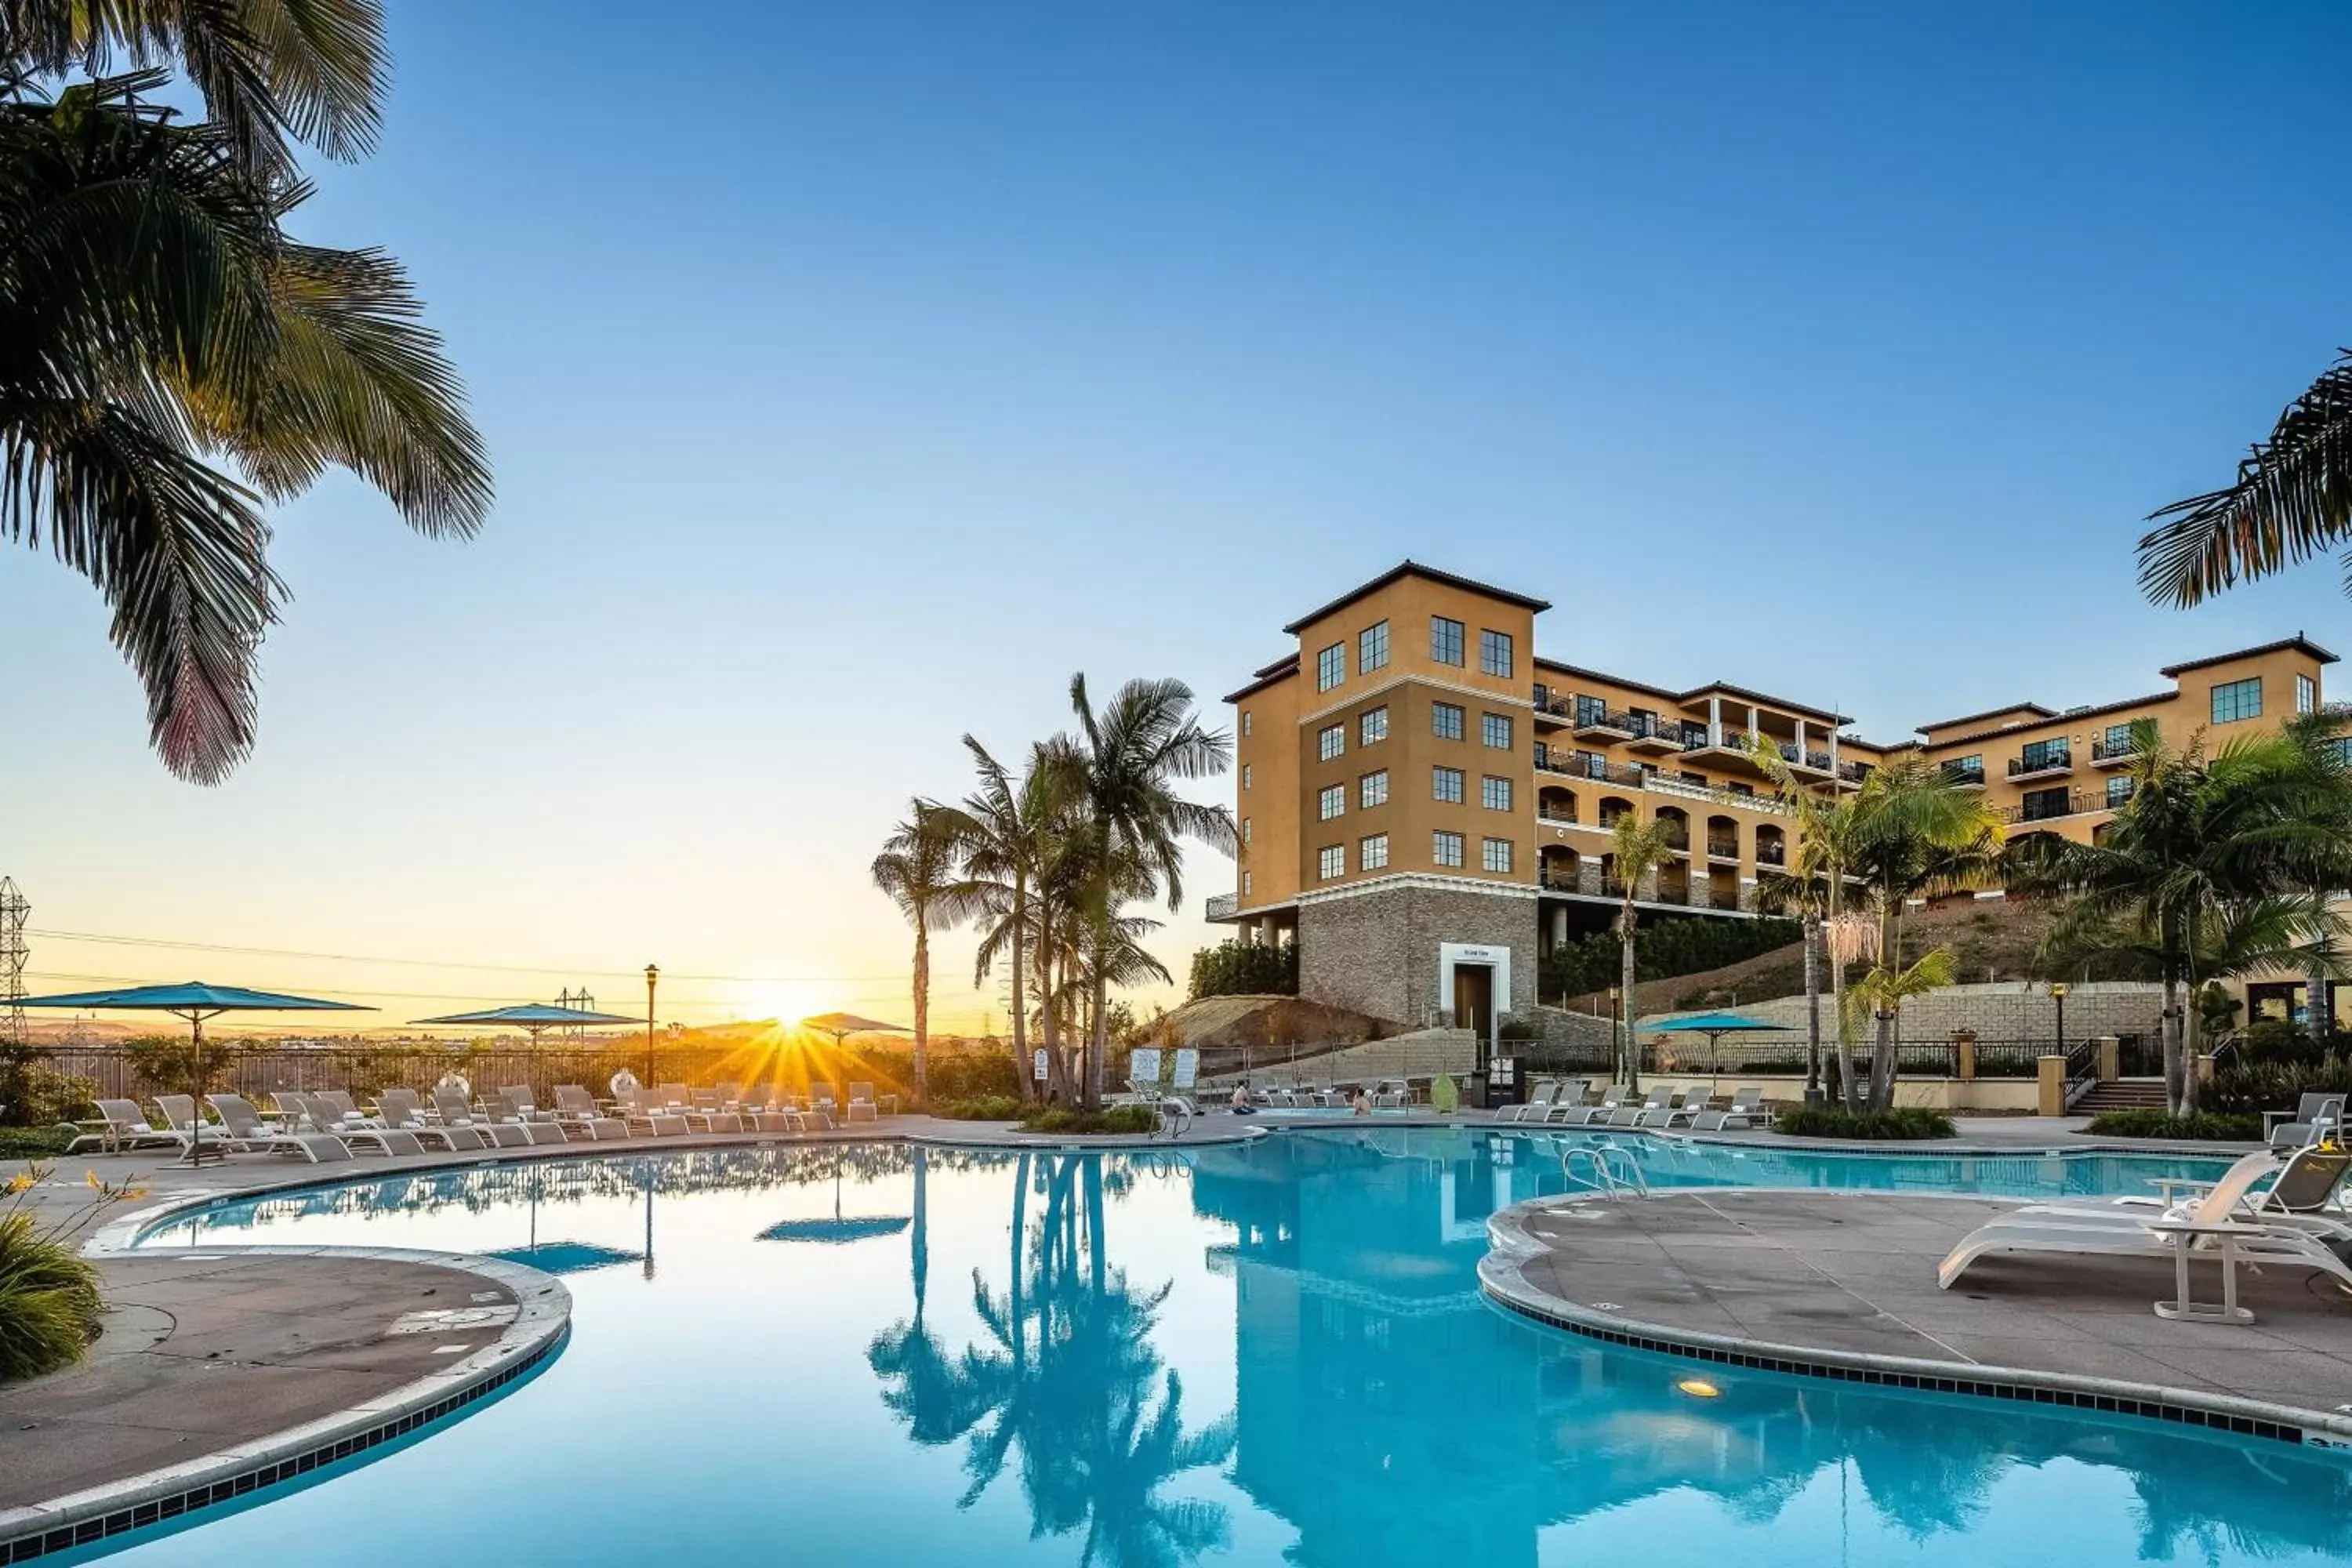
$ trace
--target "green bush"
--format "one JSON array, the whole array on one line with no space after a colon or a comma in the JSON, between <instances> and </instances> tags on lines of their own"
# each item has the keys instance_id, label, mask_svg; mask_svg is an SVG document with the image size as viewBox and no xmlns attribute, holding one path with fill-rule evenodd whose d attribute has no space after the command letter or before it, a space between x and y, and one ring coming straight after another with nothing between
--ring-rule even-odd
<instances>
[{"instance_id":1,"label":"green bush","mask_svg":"<svg viewBox=\"0 0 2352 1568\"><path fill-rule=\"evenodd\" d=\"M243 1055L241 1047L210 1040L198 1044L176 1036L149 1036L124 1041L122 1051L139 1079L153 1092L192 1094L222 1089L226 1069Z\"/></svg>"},{"instance_id":2,"label":"green bush","mask_svg":"<svg viewBox=\"0 0 2352 1568\"><path fill-rule=\"evenodd\" d=\"M2277 1020L2263 1020L2251 1025L2244 1032L2235 1053L2235 1065L2263 1067L2317 1067L2326 1053L2322 1045L2311 1039L2298 1026Z\"/></svg>"},{"instance_id":3,"label":"green bush","mask_svg":"<svg viewBox=\"0 0 2352 1568\"><path fill-rule=\"evenodd\" d=\"M45 1127L89 1115L97 1086L93 1080L60 1072L47 1065L47 1053L37 1047L0 1046L0 1125L25 1128Z\"/></svg>"},{"instance_id":4,"label":"green bush","mask_svg":"<svg viewBox=\"0 0 2352 1568\"><path fill-rule=\"evenodd\" d=\"M1229 940L1215 947L1196 951L1192 961L1187 995L1192 999L1216 995L1243 994L1298 994L1298 948L1295 942L1278 946L1243 943Z\"/></svg>"},{"instance_id":5,"label":"green bush","mask_svg":"<svg viewBox=\"0 0 2352 1568\"><path fill-rule=\"evenodd\" d=\"M50 1125L32 1127L0 1127L0 1161L46 1159L64 1152L75 1135L73 1129Z\"/></svg>"},{"instance_id":6,"label":"green bush","mask_svg":"<svg viewBox=\"0 0 2352 1568\"><path fill-rule=\"evenodd\" d=\"M932 1113L945 1119L973 1121L1016 1121L1021 1119L1024 1110L1023 1102L1014 1097L1003 1095L982 1095L942 1103L935 1106Z\"/></svg>"},{"instance_id":7,"label":"green bush","mask_svg":"<svg viewBox=\"0 0 2352 1568\"><path fill-rule=\"evenodd\" d=\"M2352 1055L2331 1054L2313 1063L2233 1063L2217 1070L2212 1080L2199 1094L2200 1110L2220 1114L2255 1114L2273 1110L2293 1110L2303 1093L2337 1093L2352 1096Z\"/></svg>"},{"instance_id":8,"label":"green bush","mask_svg":"<svg viewBox=\"0 0 2352 1568\"><path fill-rule=\"evenodd\" d=\"M2157 1107L2105 1111L2093 1117L2085 1131L2091 1134L2121 1137L2212 1141L2261 1142L2263 1134L2260 1114L2199 1114L2192 1117L2177 1117Z\"/></svg>"},{"instance_id":9,"label":"green bush","mask_svg":"<svg viewBox=\"0 0 2352 1568\"><path fill-rule=\"evenodd\" d=\"M18 1208L0 1214L0 1383L35 1376L79 1361L98 1334L103 1308L97 1269L68 1241L37 1226L30 1212Z\"/></svg>"},{"instance_id":10,"label":"green bush","mask_svg":"<svg viewBox=\"0 0 2352 1568\"><path fill-rule=\"evenodd\" d=\"M1948 1138L1956 1135L1951 1118L1939 1110L1916 1106L1853 1112L1836 1105L1798 1106L1778 1115L1773 1131L1791 1136L1876 1141L1907 1141Z\"/></svg>"},{"instance_id":11,"label":"green bush","mask_svg":"<svg viewBox=\"0 0 2352 1568\"><path fill-rule=\"evenodd\" d=\"M1157 1112L1146 1106L1118 1106L1097 1111L1055 1107L1042 1110L1023 1122L1024 1130L1034 1132L1084 1134L1148 1134L1157 1131L1160 1122Z\"/></svg>"},{"instance_id":12,"label":"green bush","mask_svg":"<svg viewBox=\"0 0 2352 1568\"><path fill-rule=\"evenodd\" d=\"M1636 927L1635 968L1637 982L1670 978L1713 969L1800 942L1802 932L1799 923L1785 920L1729 921L1696 919L1665 921ZM1563 944L1541 961L1538 995L1549 1002L1604 990L1618 984L1621 973L1621 941L1614 932L1603 930Z\"/></svg>"}]
</instances>

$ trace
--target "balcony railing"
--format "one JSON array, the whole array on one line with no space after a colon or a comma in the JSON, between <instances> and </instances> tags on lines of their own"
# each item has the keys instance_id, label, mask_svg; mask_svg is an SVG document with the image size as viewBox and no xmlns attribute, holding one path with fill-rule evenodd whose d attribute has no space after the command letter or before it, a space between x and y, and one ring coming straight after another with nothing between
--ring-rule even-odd
<instances>
[{"instance_id":1,"label":"balcony railing","mask_svg":"<svg viewBox=\"0 0 2352 1568\"><path fill-rule=\"evenodd\" d=\"M1780 867L1785 865L1786 854L1785 846L1780 842L1759 841L1756 852L1756 862L1761 866Z\"/></svg>"},{"instance_id":2,"label":"balcony railing","mask_svg":"<svg viewBox=\"0 0 2352 1568\"><path fill-rule=\"evenodd\" d=\"M1587 731L1606 731L1628 736L1647 732L1646 727L1630 712L1589 707L1579 704L1570 716L1575 729L1580 732Z\"/></svg>"},{"instance_id":3,"label":"balcony railing","mask_svg":"<svg viewBox=\"0 0 2352 1568\"><path fill-rule=\"evenodd\" d=\"M1555 826L1580 826L1577 816L1572 811L1563 811L1557 808L1547 808L1538 806L1536 817L1539 824Z\"/></svg>"},{"instance_id":4,"label":"balcony railing","mask_svg":"<svg viewBox=\"0 0 2352 1568\"><path fill-rule=\"evenodd\" d=\"M1944 763L1941 771L1945 782L1957 787L1983 788L1986 782L1984 770L1980 763L1973 766L1965 766L1956 763Z\"/></svg>"},{"instance_id":5,"label":"balcony railing","mask_svg":"<svg viewBox=\"0 0 2352 1568\"><path fill-rule=\"evenodd\" d=\"M2130 761L2138 755L2137 746L2128 738L2113 742L2102 738L2093 742L2091 756L2094 763L2117 763Z\"/></svg>"},{"instance_id":6,"label":"balcony railing","mask_svg":"<svg viewBox=\"0 0 2352 1568\"><path fill-rule=\"evenodd\" d=\"M1237 895L1227 893L1208 896L1204 904L1204 919L1212 922L1233 919L1238 908Z\"/></svg>"},{"instance_id":7,"label":"balcony railing","mask_svg":"<svg viewBox=\"0 0 2352 1568\"><path fill-rule=\"evenodd\" d=\"M2073 765L2070 749L2058 748L2050 751L2022 755L2010 760L2007 765L2008 775L2011 780L2071 772Z\"/></svg>"},{"instance_id":8,"label":"balcony railing","mask_svg":"<svg viewBox=\"0 0 2352 1568\"><path fill-rule=\"evenodd\" d=\"M1706 853L1710 858L1735 860L1738 858L1738 847L1736 840L1709 839L1706 846Z\"/></svg>"},{"instance_id":9,"label":"balcony railing","mask_svg":"<svg viewBox=\"0 0 2352 1568\"><path fill-rule=\"evenodd\" d=\"M1537 765L1541 771L1568 776L1641 787L1645 776L1641 769L1626 764L1611 763L1597 754L1563 756L1556 751L1548 753Z\"/></svg>"},{"instance_id":10,"label":"balcony railing","mask_svg":"<svg viewBox=\"0 0 2352 1568\"><path fill-rule=\"evenodd\" d=\"M2030 798L2015 806L1999 808L2002 820L2011 823L2032 823L2108 810L2108 805L2104 792L2076 790L2067 792L2063 800L2044 801Z\"/></svg>"}]
</instances>

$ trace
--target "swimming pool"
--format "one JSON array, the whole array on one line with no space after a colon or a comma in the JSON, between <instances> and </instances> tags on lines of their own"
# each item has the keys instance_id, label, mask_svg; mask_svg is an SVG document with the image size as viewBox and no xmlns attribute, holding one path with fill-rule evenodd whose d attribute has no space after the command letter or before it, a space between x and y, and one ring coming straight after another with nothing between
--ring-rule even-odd
<instances>
[{"instance_id":1,"label":"swimming pool","mask_svg":"<svg viewBox=\"0 0 2352 1568\"><path fill-rule=\"evenodd\" d=\"M354 1564L694 1562L1176 1565L1195 1562L1370 1568L1590 1563L1806 1564L2339 1561L2352 1551L2352 1469L2342 1461L2157 1426L1713 1369L1714 1399L1678 1390L1692 1364L1608 1349L1525 1323L1485 1303L1475 1281L1493 1208L1562 1187L1555 1144L1532 1134L1362 1126L1284 1132L1256 1142L1152 1154L921 1150L889 1144L689 1152L450 1170L226 1205L147 1237L147 1246L257 1242L428 1246L531 1257L562 1268L577 1300L572 1344L535 1382L421 1441L303 1492L127 1550L126 1564L212 1564L325 1542ZM2021 1194L2119 1189L2210 1161L1895 1159L1659 1146L1638 1150L1654 1184L1944 1184Z\"/></svg>"}]
</instances>

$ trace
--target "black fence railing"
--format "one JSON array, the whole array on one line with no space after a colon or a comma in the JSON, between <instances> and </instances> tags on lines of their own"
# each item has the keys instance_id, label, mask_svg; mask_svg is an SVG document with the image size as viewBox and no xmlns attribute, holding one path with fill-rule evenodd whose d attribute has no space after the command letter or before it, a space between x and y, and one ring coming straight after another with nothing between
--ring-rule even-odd
<instances>
[{"instance_id":1,"label":"black fence railing","mask_svg":"<svg viewBox=\"0 0 2352 1568\"><path fill-rule=\"evenodd\" d=\"M2072 766L2071 751L2065 748L2056 748L2044 752L2030 752L2010 760L2007 765L2008 774L2012 777L2069 770Z\"/></svg>"}]
</instances>

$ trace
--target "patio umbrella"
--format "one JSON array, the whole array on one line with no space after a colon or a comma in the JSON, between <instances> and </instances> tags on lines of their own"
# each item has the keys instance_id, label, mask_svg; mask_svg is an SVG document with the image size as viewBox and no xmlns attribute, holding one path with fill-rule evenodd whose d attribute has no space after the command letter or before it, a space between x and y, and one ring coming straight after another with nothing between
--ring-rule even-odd
<instances>
[{"instance_id":1,"label":"patio umbrella","mask_svg":"<svg viewBox=\"0 0 2352 1568\"><path fill-rule=\"evenodd\" d=\"M81 1010L140 1010L163 1012L188 1019L192 1034L192 1068L195 1074L195 1120L201 1124L202 1101L206 1087L202 1049L204 1021L226 1013L238 1011L341 1011L375 1009L361 1005L235 987L190 983L26 998L12 1004L18 1006ZM200 1162L203 1144L193 1127L186 1158L191 1164Z\"/></svg>"},{"instance_id":2,"label":"patio umbrella","mask_svg":"<svg viewBox=\"0 0 2352 1568\"><path fill-rule=\"evenodd\" d=\"M849 1035L867 1033L912 1033L903 1026L845 1013L834 1012L800 1020L800 1026L834 1037L837 1049Z\"/></svg>"},{"instance_id":3,"label":"patio umbrella","mask_svg":"<svg viewBox=\"0 0 2352 1568\"><path fill-rule=\"evenodd\" d=\"M841 1213L843 1164L837 1152L835 1156L835 1213L832 1218L780 1221L757 1233L757 1239L778 1241L810 1241L832 1244L843 1244L903 1231L910 1225L909 1216L843 1216Z\"/></svg>"},{"instance_id":4,"label":"patio umbrella","mask_svg":"<svg viewBox=\"0 0 2352 1568\"><path fill-rule=\"evenodd\" d=\"M1715 1012L1678 1018L1653 1026L1653 1035L1675 1033L1704 1034L1708 1039L1710 1061L1710 1091L1719 1069L1718 1043L1722 1035L1758 1032L1793 1032L1790 1026L1774 1024L1731 1013Z\"/></svg>"},{"instance_id":5,"label":"patio umbrella","mask_svg":"<svg viewBox=\"0 0 2352 1568\"><path fill-rule=\"evenodd\" d=\"M634 1026L643 1021L637 1018L544 1004L528 1004L411 1021L415 1025L486 1026L520 1028L529 1034L532 1047L539 1047L543 1031L551 1027L620 1025Z\"/></svg>"}]
</instances>

